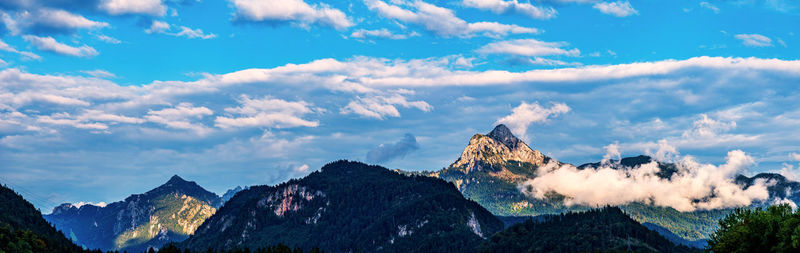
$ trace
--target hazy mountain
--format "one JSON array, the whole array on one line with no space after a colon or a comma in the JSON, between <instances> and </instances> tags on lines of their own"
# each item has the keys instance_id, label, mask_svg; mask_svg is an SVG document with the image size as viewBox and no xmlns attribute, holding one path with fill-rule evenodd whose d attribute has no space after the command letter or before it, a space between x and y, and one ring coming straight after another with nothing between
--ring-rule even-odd
<instances>
[{"instance_id":1,"label":"hazy mountain","mask_svg":"<svg viewBox=\"0 0 800 253\"><path fill-rule=\"evenodd\" d=\"M150 247L159 247L167 242L182 241L194 232L203 222L215 212L221 201L219 196L202 188L194 182L187 181L175 175L164 184L145 193L132 195L122 201L112 203L105 206L86 205L78 206L66 203L54 208L52 213L44 217L75 242L88 248L98 248L104 250L114 250L139 252Z\"/></svg>"},{"instance_id":2,"label":"hazy mountain","mask_svg":"<svg viewBox=\"0 0 800 253\"><path fill-rule=\"evenodd\" d=\"M356 162L339 161L328 164L302 179L296 179L274 186L253 186L238 193L200 227L194 235L179 245L191 249L246 247L255 248L282 243L291 247L301 247L307 249L318 247L328 252L399 252L460 252L473 250L483 239L503 229L503 223L475 202L465 199L453 185L440 179L423 176L407 176L379 167Z\"/></svg>"},{"instance_id":3,"label":"hazy mountain","mask_svg":"<svg viewBox=\"0 0 800 253\"><path fill-rule=\"evenodd\" d=\"M455 184L465 197L477 202L496 215L505 216L531 216L562 213L568 211L589 210L587 206L568 206L563 203L563 196L556 194L548 194L541 200L524 195L520 190L520 183L535 178L537 169L551 162L558 166L562 163L544 155L514 136L507 127L501 124L485 135L477 134L472 137L459 158L448 167L438 172L418 173L441 178ZM651 228L661 232L669 238L681 238L675 242L698 247L708 235L718 227L717 221L731 211L730 209L702 210L691 212L680 212L672 208L636 203L619 206L636 221L647 224ZM789 181L779 175L763 173L750 178L741 175L736 179L737 183L746 187L752 185L756 179L773 180L774 185L769 187L770 199L785 197L796 201L800 194L796 194L800 189L800 183ZM657 162L659 170L656 174L662 178L670 178L677 170L676 165L657 161L647 156L637 156L622 159L618 161L612 160L602 165L618 169L631 168L652 162ZM601 166L600 162L581 165L578 169Z\"/></svg>"},{"instance_id":4,"label":"hazy mountain","mask_svg":"<svg viewBox=\"0 0 800 253\"><path fill-rule=\"evenodd\" d=\"M18 194L12 190L4 186L0 186L0 252L82 252L83 250L66 238L52 226L48 222L44 220L41 214L32 204L25 200Z\"/></svg>"},{"instance_id":5,"label":"hazy mountain","mask_svg":"<svg viewBox=\"0 0 800 253\"><path fill-rule=\"evenodd\" d=\"M671 242L656 232L648 229L626 215L617 207L608 207L576 213L570 213L545 217L538 221L530 220L513 225L505 231L495 234L479 247L479 252L623 252L627 251L636 252L699 252L699 250L675 245Z\"/></svg>"},{"instance_id":6,"label":"hazy mountain","mask_svg":"<svg viewBox=\"0 0 800 253\"><path fill-rule=\"evenodd\" d=\"M236 186L235 188L227 190L221 197L221 201L223 204L229 200L237 193L243 190L244 189L240 186Z\"/></svg>"}]
</instances>

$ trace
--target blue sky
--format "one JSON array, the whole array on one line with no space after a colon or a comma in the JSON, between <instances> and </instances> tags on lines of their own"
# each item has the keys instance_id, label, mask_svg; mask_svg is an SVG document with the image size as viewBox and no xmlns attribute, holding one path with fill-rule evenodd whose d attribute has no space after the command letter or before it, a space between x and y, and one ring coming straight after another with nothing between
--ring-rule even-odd
<instances>
[{"instance_id":1,"label":"blue sky","mask_svg":"<svg viewBox=\"0 0 800 253\"><path fill-rule=\"evenodd\" d=\"M273 184L304 175L335 159L361 160L405 170L437 170L453 162L474 133L487 133L496 123L506 123L531 146L562 161L577 164L601 160L613 144L625 156L658 153L666 148L706 163L722 164L728 151L742 150L756 162L744 172L779 171L794 177L799 163L800 94L796 84L800 82L800 37L800 5L792 1L774 0L727 1L469 0L437 1L374 0L358 1L264 0L198 1L190 0L95 0L67 1L12 0L0 2L0 178L45 211L62 202L110 202L156 187L176 173L218 193L238 185Z\"/></svg>"}]
</instances>

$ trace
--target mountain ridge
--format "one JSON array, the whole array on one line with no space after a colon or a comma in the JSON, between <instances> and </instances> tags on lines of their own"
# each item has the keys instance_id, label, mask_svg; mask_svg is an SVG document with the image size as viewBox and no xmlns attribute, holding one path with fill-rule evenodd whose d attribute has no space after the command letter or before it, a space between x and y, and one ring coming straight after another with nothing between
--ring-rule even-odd
<instances>
[{"instance_id":1,"label":"mountain ridge","mask_svg":"<svg viewBox=\"0 0 800 253\"><path fill-rule=\"evenodd\" d=\"M459 158L448 167L438 171L423 174L444 179L456 185L465 197L475 200L496 215L503 216L530 216L561 213L569 211L585 211L591 207L574 205L568 206L563 203L564 196L550 192L542 199L535 199L524 195L520 190L520 182L535 178L538 168L547 165L557 169L566 164L546 156L537 150L531 148L513 135L508 128L501 124L485 135L475 133ZM686 244L699 245L698 240L705 238L718 226L717 221L733 209L701 210L685 213L676 211L668 207L660 207L637 203L630 203L619 206L638 222L652 224L660 227L685 240ZM629 169L649 163L655 162L659 170L654 174L663 179L668 179L679 170L675 164L662 162L644 155L586 164L575 167L580 170L604 166L616 169ZM737 175L736 183L746 188L757 179L775 180L775 184L769 187L769 200L775 197L787 198L796 202L800 201L800 183L788 181L784 178L766 173L762 173L749 177ZM533 154L528 156L517 155L518 153ZM753 205L766 204L767 201Z\"/></svg>"},{"instance_id":2,"label":"mountain ridge","mask_svg":"<svg viewBox=\"0 0 800 253\"><path fill-rule=\"evenodd\" d=\"M46 220L54 225L67 236L77 243L90 248L97 248L104 250L132 251L136 252L145 250L149 247L159 247L165 243L182 240L188 237L206 218L211 216L222 202L221 198L214 193L206 190L193 181L188 181L175 175L163 184L144 193L130 195L123 200L111 203L101 207L89 204L78 207L74 205L67 203L55 207L51 213L43 216Z\"/></svg>"},{"instance_id":3,"label":"mountain ridge","mask_svg":"<svg viewBox=\"0 0 800 253\"><path fill-rule=\"evenodd\" d=\"M238 247L255 247L280 243L292 247L311 248L316 247L329 252L351 252L359 250L371 252L432 252L470 250L477 246L483 238L503 229L504 223L475 202L465 199L453 185L440 179L422 176L405 176L382 167L341 160L329 164L301 179L295 179L273 186L253 186L238 193L200 227L194 235L178 245L183 248L198 250Z\"/></svg>"}]
</instances>

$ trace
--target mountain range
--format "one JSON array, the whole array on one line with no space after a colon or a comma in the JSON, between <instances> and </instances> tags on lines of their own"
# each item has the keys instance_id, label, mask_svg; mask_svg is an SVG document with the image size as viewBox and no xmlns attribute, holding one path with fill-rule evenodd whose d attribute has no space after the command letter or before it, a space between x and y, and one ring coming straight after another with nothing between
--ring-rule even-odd
<instances>
[{"instance_id":1,"label":"mountain range","mask_svg":"<svg viewBox=\"0 0 800 253\"><path fill-rule=\"evenodd\" d=\"M134 194L121 201L111 203L105 206L98 206L89 204L78 206L68 203L55 207L51 213L43 217L75 242L87 248L136 252L143 251L150 247L157 248L168 242L181 241L187 238L208 218L221 206L225 199L200 187L197 183L185 180L175 175L162 185L143 194ZM233 195L234 188L228 195Z\"/></svg>"},{"instance_id":2,"label":"mountain range","mask_svg":"<svg viewBox=\"0 0 800 253\"><path fill-rule=\"evenodd\" d=\"M476 134L472 137L459 158L448 167L436 172L408 172L414 174L422 174L443 179L456 185L465 197L474 200L496 215L505 216L533 216L587 210L593 207L576 205L565 205L563 196L556 194L549 194L540 199L527 196L519 189L520 184L536 177L537 169L550 163L558 167L565 164L545 155L529 146L517 137L504 125L500 124L487 134ZM709 234L718 228L717 221L729 213L731 209L700 210L689 212L680 212L672 208L634 202L619 207L629 216L677 243L697 247L703 247ZM763 173L750 177L738 175L734 181L745 188L751 186L758 179L770 180L769 199L788 199L794 201L800 200L800 183L791 181L780 175L772 173ZM660 162L648 156L641 155L603 163L616 169L630 169L653 162L657 163L659 170L656 174L662 178L668 179L678 170L675 164ZM601 166L601 162L579 165L578 169ZM769 203L763 202L754 205L764 205Z\"/></svg>"},{"instance_id":3,"label":"mountain range","mask_svg":"<svg viewBox=\"0 0 800 253\"><path fill-rule=\"evenodd\" d=\"M537 222L548 221L549 215L594 210L591 206L567 205L563 195L548 192L543 199L526 196L521 190L522 183L537 177L537 170L544 166L567 165L534 149L517 137L505 125L499 125L487 134L475 134L456 161L444 169L433 172L419 172L393 171L356 162L336 161L301 179L295 179L273 186L236 187L219 196L175 175L158 188L103 206L62 204L43 217L73 241L83 247L136 252L174 242L182 248L197 250L263 246L281 244L305 249L318 248L335 252L362 250L371 251L438 251L442 245L448 245L447 251L455 250L470 251L504 228L504 222L510 225L532 219ZM625 224L638 232L640 227L654 231L673 243L702 248L709 234L718 227L717 221L729 213L731 209L699 210L681 213L673 208L635 202L618 206L619 210L637 224L616 219L614 224ZM771 199L800 200L800 184L777 174L762 173L751 177L738 175L734 182L746 189L760 180L769 181L768 190ZM648 156L637 156L576 166L580 170L608 165L617 170L625 170L656 162L658 178L668 179L679 170L675 164L658 161ZM659 242L642 248L653 249L664 246ZM761 201L752 206L769 204Z\"/></svg>"},{"instance_id":4,"label":"mountain range","mask_svg":"<svg viewBox=\"0 0 800 253\"><path fill-rule=\"evenodd\" d=\"M201 226L192 237L179 244L182 248L198 250L243 247L254 248L281 243L291 247L300 247L306 249L317 247L330 252L353 252L357 251L376 252L460 252L473 250L482 240L503 229L505 224L477 203L465 199L453 185L440 179L422 176L406 176L381 167L346 161L338 161L329 164L301 179L293 180L274 186L253 186L238 193Z\"/></svg>"}]
</instances>

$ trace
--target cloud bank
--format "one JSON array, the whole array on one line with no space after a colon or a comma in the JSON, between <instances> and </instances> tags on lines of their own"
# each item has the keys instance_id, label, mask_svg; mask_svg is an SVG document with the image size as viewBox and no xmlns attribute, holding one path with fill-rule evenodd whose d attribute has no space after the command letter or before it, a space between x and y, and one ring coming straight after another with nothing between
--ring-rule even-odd
<instances>
[{"instance_id":1,"label":"cloud bank","mask_svg":"<svg viewBox=\"0 0 800 253\"><path fill-rule=\"evenodd\" d=\"M536 170L537 177L519 185L519 189L528 196L542 199L549 193L557 193L566 197L565 204L570 205L601 206L606 205L622 205L636 202L650 204L663 207L670 207L682 212L747 206L756 201L765 201L769 196L767 189L771 182L756 180L755 184L744 189L733 181L735 176L744 172L750 166L754 164L754 159L740 150L729 151L724 165L699 164L691 157L685 157L675 163L678 170L669 178L661 178L657 174L660 170L658 163L653 162L632 168L614 169L607 161L597 168L579 169L572 165L559 166L553 162ZM611 156L618 154L617 148L613 146L608 149Z\"/></svg>"}]
</instances>

